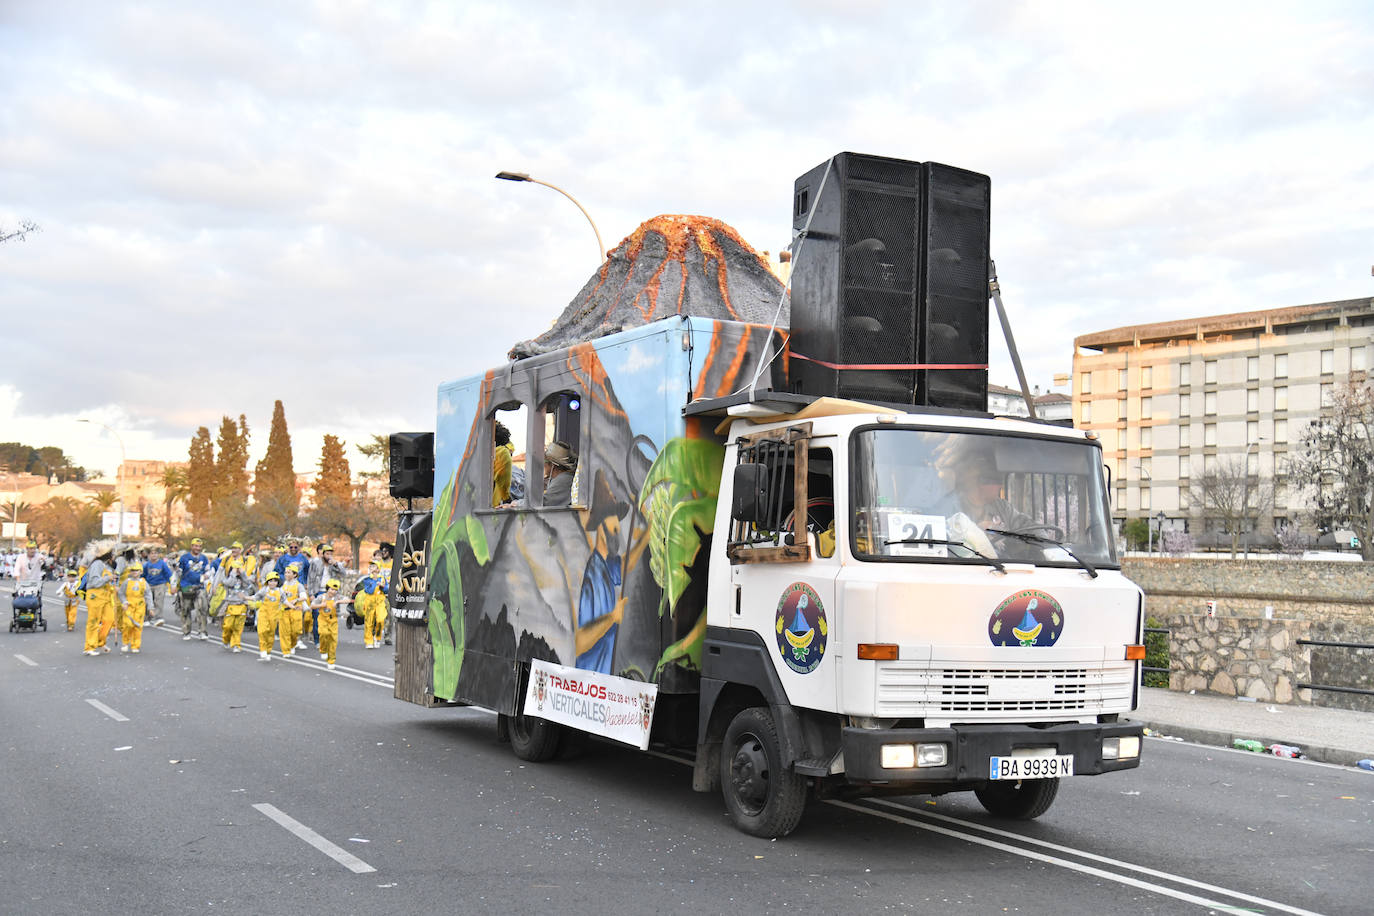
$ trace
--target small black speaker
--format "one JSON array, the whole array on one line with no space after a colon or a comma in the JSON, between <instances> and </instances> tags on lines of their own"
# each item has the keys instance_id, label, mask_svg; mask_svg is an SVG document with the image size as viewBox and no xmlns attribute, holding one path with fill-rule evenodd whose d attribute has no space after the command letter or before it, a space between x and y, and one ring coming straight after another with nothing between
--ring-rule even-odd
<instances>
[{"instance_id":1,"label":"small black speaker","mask_svg":"<svg viewBox=\"0 0 1374 916\"><path fill-rule=\"evenodd\" d=\"M389 438L389 491L392 498L429 498L433 496L434 470L434 433L430 432L392 433Z\"/></svg>"}]
</instances>

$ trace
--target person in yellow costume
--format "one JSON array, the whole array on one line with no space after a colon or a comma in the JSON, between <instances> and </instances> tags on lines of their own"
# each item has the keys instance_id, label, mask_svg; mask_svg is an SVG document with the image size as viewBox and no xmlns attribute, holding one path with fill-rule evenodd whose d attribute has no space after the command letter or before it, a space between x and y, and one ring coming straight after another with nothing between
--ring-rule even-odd
<instances>
[{"instance_id":1,"label":"person in yellow costume","mask_svg":"<svg viewBox=\"0 0 1374 916\"><path fill-rule=\"evenodd\" d=\"M322 658L327 661L327 667L331 670L335 668L338 639L338 607L342 602L339 592L341 586L338 579L330 579L325 584L325 591L313 601L313 606L317 612L316 620L318 624L319 646Z\"/></svg>"},{"instance_id":2,"label":"person in yellow costume","mask_svg":"<svg viewBox=\"0 0 1374 916\"><path fill-rule=\"evenodd\" d=\"M67 569L65 581L58 587L58 596L64 601L66 616L66 628L69 632L75 629L78 607L80 596L78 592L79 578L77 568Z\"/></svg>"},{"instance_id":3,"label":"person in yellow costume","mask_svg":"<svg viewBox=\"0 0 1374 916\"><path fill-rule=\"evenodd\" d=\"M288 564L285 571L286 579L281 585L282 603L282 611L279 626L283 657L291 658L302 634L302 620L304 615L309 613L309 598L306 588L297 578L297 567Z\"/></svg>"},{"instance_id":4,"label":"person in yellow costume","mask_svg":"<svg viewBox=\"0 0 1374 916\"><path fill-rule=\"evenodd\" d=\"M495 421L494 430L493 471L493 484L492 507L499 507L511 501L511 483L514 451L509 430L499 421Z\"/></svg>"},{"instance_id":5,"label":"person in yellow costume","mask_svg":"<svg viewBox=\"0 0 1374 916\"><path fill-rule=\"evenodd\" d=\"M252 597L253 604L257 609L257 630L260 650L259 661L269 661L274 637L281 622L284 600L280 586L280 575L274 570L270 570L265 574L263 586ZM288 646L287 633L282 633L282 647L284 655Z\"/></svg>"},{"instance_id":6,"label":"person in yellow costume","mask_svg":"<svg viewBox=\"0 0 1374 916\"><path fill-rule=\"evenodd\" d=\"M222 626L222 645L236 653L241 651L241 639L246 620L248 596L252 590L252 578L245 568L245 564L241 556L241 547L235 542L235 554L225 559L221 564L216 577L216 591L224 589L224 618Z\"/></svg>"},{"instance_id":7,"label":"person in yellow costume","mask_svg":"<svg viewBox=\"0 0 1374 916\"><path fill-rule=\"evenodd\" d=\"M138 562L129 562L126 567L127 577L119 589L122 611L120 626L123 642L120 651L136 653L141 652L141 631L148 604L149 587L143 576L143 565Z\"/></svg>"},{"instance_id":8,"label":"person in yellow costume","mask_svg":"<svg viewBox=\"0 0 1374 916\"><path fill-rule=\"evenodd\" d=\"M90 656L110 651L105 644L115 619L116 589L116 576L113 566L113 547L105 549L92 560L86 571L86 603L87 607L86 630L84 654Z\"/></svg>"},{"instance_id":9,"label":"person in yellow costume","mask_svg":"<svg viewBox=\"0 0 1374 916\"><path fill-rule=\"evenodd\" d=\"M390 583L393 565L394 545L389 542L381 542L373 558L378 565L384 582ZM389 613L389 604L383 614L383 642L387 645L392 645L393 616Z\"/></svg>"},{"instance_id":10,"label":"person in yellow costume","mask_svg":"<svg viewBox=\"0 0 1374 916\"><path fill-rule=\"evenodd\" d=\"M375 560L369 563L368 575L358 582L358 588L354 600L358 610L364 619L363 632L365 649L379 648L382 644L385 617L388 609L387 584L381 575L380 566Z\"/></svg>"}]
</instances>

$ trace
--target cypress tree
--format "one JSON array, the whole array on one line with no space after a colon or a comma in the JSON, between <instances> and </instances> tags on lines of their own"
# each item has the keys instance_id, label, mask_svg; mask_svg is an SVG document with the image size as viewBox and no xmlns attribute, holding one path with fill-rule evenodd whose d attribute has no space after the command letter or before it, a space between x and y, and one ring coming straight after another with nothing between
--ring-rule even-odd
<instances>
[{"instance_id":1,"label":"cypress tree","mask_svg":"<svg viewBox=\"0 0 1374 916\"><path fill-rule=\"evenodd\" d=\"M291 443L282 401L278 399L274 405L266 453L256 466L254 489L256 502L267 505L284 516L295 517L299 509L299 495L296 489Z\"/></svg>"},{"instance_id":2,"label":"cypress tree","mask_svg":"<svg viewBox=\"0 0 1374 916\"><path fill-rule=\"evenodd\" d=\"M345 443L336 436L326 434L324 437L319 469L313 488L315 504L319 508L335 507L347 505L350 501L352 496L350 466L345 454Z\"/></svg>"},{"instance_id":3,"label":"cypress tree","mask_svg":"<svg viewBox=\"0 0 1374 916\"><path fill-rule=\"evenodd\" d=\"M216 469L214 455L214 447L207 427L201 425L192 439L189 448L189 464L186 475L187 495L185 501L186 507L198 524L204 521L208 515L216 485Z\"/></svg>"},{"instance_id":4,"label":"cypress tree","mask_svg":"<svg viewBox=\"0 0 1374 916\"><path fill-rule=\"evenodd\" d=\"M215 467L216 477L213 499L216 508L225 508L244 505L249 492L249 479L246 466L248 459L248 431L245 417L241 415L237 424L228 416L223 417L217 438L218 456Z\"/></svg>"}]
</instances>

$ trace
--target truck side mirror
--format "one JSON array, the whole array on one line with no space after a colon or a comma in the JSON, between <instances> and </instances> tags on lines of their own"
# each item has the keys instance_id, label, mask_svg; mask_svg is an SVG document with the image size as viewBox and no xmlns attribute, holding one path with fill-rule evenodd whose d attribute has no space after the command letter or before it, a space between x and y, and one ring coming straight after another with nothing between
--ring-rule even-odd
<instances>
[{"instance_id":1,"label":"truck side mirror","mask_svg":"<svg viewBox=\"0 0 1374 916\"><path fill-rule=\"evenodd\" d=\"M749 523L761 523L767 506L767 469L765 465L756 463L741 463L734 468L731 516L734 520Z\"/></svg>"}]
</instances>

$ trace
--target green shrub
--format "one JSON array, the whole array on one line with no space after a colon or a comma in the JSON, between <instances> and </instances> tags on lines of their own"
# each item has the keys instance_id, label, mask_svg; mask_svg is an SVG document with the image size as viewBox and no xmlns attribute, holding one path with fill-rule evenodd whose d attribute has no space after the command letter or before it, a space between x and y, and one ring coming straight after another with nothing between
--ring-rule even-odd
<instances>
[{"instance_id":1,"label":"green shrub","mask_svg":"<svg viewBox=\"0 0 1374 916\"><path fill-rule=\"evenodd\" d=\"M1169 679L1167 671L1170 665L1169 646L1169 638L1167 633L1152 633L1146 632L1145 636L1146 656L1144 666L1167 669L1161 672L1147 671L1143 673L1143 685L1153 687L1169 687ZM1163 622L1152 616L1147 618L1146 628L1164 628Z\"/></svg>"}]
</instances>

